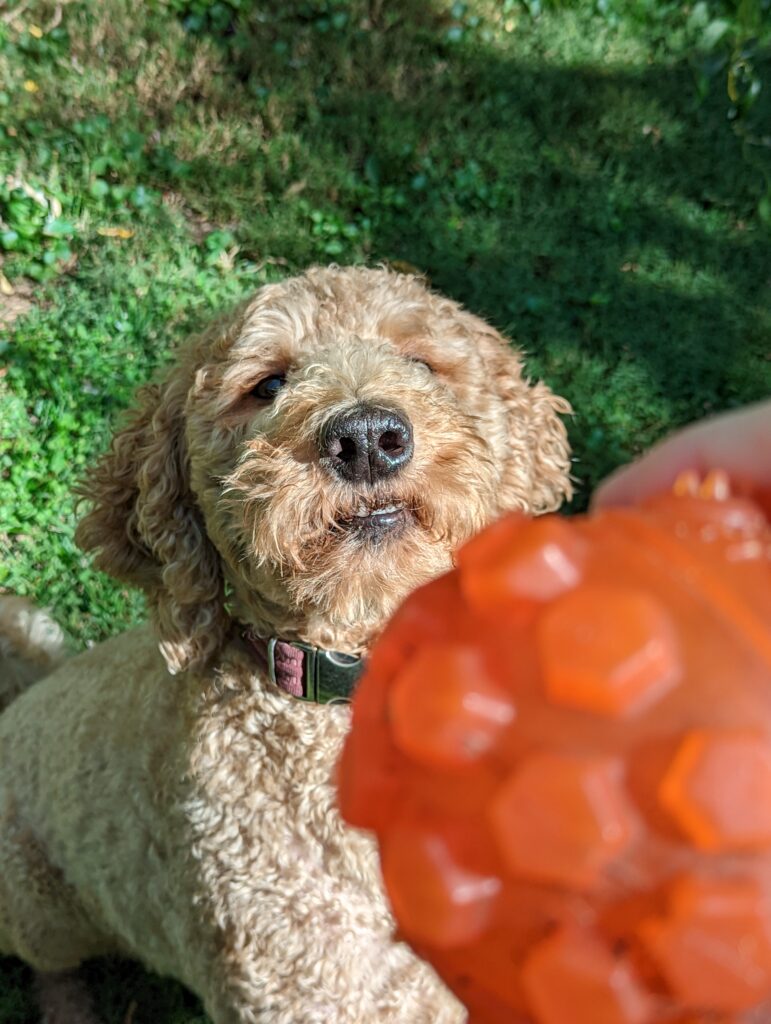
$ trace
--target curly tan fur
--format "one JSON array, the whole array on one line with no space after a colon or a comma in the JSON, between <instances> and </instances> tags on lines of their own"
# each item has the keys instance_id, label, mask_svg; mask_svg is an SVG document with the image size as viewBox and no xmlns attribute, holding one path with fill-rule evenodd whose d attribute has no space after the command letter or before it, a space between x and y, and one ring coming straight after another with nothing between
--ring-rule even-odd
<instances>
[{"instance_id":1,"label":"curly tan fur","mask_svg":"<svg viewBox=\"0 0 771 1024\"><path fill-rule=\"evenodd\" d=\"M125 953L183 981L201 996L215 1024L448 1023L464 1019L461 1008L402 944L394 943L371 840L342 826L334 805L333 769L348 722L348 709L296 702L264 678L240 638L242 627L347 652L366 652L394 607L409 591L451 566L457 545L504 510L550 511L570 492L563 400L524 379L519 358L492 328L413 278L379 270L329 268L263 288L229 318L190 343L163 381L140 392L137 409L83 489L94 505L79 527L78 540L107 572L148 592L156 638L148 626L121 636L72 660L16 700L0 719L0 952L19 954L42 971L63 971L100 952ZM345 482L324 469L317 442L328 418L363 402L399 410L414 426L414 457L398 474L372 484ZM405 509L405 530L376 543L343 526L364 503L368 509L394 503ZM254 398L254 384L273 373L286 374L286 384L271 405Z\"/></svg>"},{"instance_id":2,"label":"curly tan fur","mask_svg":"<svg viewBox=\"0 0 771 1024\"><path fill-rule=\"evenodd\" d=\"M5 707L31 684L52 671L66 657L66 643L63 631L46 612L34 607L24 599L9 595L0 595L0 711Z\"/></svg>"}]
</instances>

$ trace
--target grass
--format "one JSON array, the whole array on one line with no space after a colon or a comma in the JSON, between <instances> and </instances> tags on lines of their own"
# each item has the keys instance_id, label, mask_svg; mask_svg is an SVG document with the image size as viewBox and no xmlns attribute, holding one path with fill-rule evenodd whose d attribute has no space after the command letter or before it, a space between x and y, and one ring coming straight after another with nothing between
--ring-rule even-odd
<instances>
[{"instance_id":1,"label":"grass","mask_svg":"<svg viewBox=\"0 0 771 1024\"><path fill-rule=\"evenodd\" d=\"M258 286L315 262L388 262L420 268L434 284L510 333L527 352L529 371L572 400L577 412L570 424L581 508L601 476L679 424L771 394L770 288L771 159L768 0L683 3L647 0L607 0L572 4L530 0L284 0L280 5L263 0L75 0L59 5L34 1L17 13L0 9L0 363L0 585L47 604L82 646L113 633L142 614L141 599L94 573L73 544L73 490L133 392L210 313ZM101 962L88 969L106 1024L193 1024L204 1017L183 990L126 966ZM14 961L0 966L0 1021L23 1024L35 1019L28 973Z\"/></svg>"}]
</instances>

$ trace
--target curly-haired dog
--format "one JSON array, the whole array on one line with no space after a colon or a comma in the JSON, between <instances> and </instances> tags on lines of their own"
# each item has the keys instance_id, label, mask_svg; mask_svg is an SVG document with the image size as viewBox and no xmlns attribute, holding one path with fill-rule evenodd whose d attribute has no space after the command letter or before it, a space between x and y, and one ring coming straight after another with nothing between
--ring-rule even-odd
<instances>
[{"instance_id":1,"label":"curly-haired dog","mask_svg":"<svg viewBox=\"0 0 771 1024\"><path fill-rule=\"evenodd\" d=\"M144 388L132 417L86 484L94 507L79 526L79 541L109 574L145 589L155 621L74 658L20 696L0 717L0 952L17 954L41 971L63 971L106 951L129 955L198 992L215 1024L344 1024L461 1021L464 1012L393 934L369 838L344 827L336 814L332 774L348 720L348 708L315 704L345 689L346 658L324 652L364 655L392 610L408 592L450 566L456 546L504 509L551 510L569 491L567 437L558 415L569 408L543 385L525 382L519 359L492 328L413 278L381 270L332 268L264 287L234 315L190 343L162 382Z\"/></svg>"}]
</instances>

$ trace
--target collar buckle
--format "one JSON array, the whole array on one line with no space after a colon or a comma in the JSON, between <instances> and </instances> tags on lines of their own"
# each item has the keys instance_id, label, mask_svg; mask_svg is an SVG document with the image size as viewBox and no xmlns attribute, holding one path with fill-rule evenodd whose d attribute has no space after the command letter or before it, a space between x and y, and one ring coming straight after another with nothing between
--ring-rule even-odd
<instances>
[{"instance_id":1,"label":"collar buckle","mask_svg":"<svg viewBox=\"0 0 771 1024\"><path fill-rule=\"evenodd\" d=\"M363 668L363 660L359 657L338 652L320 649L304 642L295 640L289 645L303 653L302 683L303 693L297 698L308 702L337 705L350 703L355 687ZM275 684L282 686L276 672L276 648L280 638L272 637L267 642L267 661L269 678Z\"/></svg>"}]
</instances>

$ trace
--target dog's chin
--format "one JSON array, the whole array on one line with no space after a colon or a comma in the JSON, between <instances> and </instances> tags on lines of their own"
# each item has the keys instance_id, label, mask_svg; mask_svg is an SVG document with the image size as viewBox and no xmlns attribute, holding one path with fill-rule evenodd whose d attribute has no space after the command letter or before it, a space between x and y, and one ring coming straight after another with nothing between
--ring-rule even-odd
<instances>
[{"instance_id":1,"label":"dog's chin","mask_svg":"<svg viewBox=\"0 0 771 1024\"><path fill-rule=\"evenodd\" d=\"M361 506L352 513L338 519L337 524L349 537L363 544L380 544L402 537L406 531L416 524L415 516L411 509L401 502L388 502L372 508Z\"/></svg>"}]
</instances>

